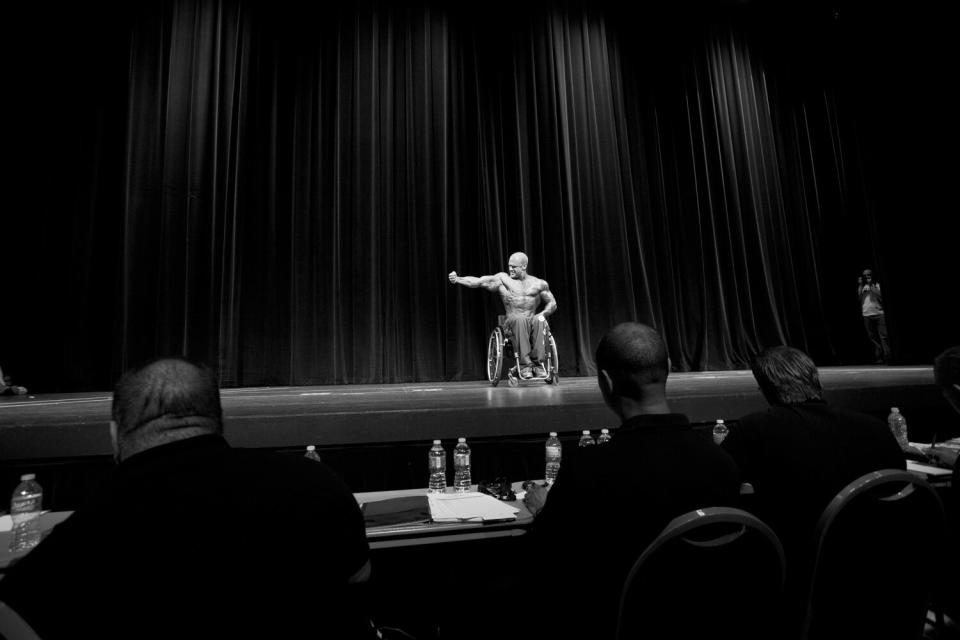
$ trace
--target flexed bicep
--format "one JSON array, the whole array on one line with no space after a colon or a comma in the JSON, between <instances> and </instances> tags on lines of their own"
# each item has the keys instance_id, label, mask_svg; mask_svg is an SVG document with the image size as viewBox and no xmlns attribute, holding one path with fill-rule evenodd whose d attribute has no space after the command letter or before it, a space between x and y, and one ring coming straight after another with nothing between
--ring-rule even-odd
<instances>
[{"instance_id":1,"label":"flexed bicep","mask_svg":"<svg viewBox=\"0 0 960 640\"><path fill-rule=\"evenodd\" d=\"M543 311L541 312L543 316L548 316L556 310L557 304L555 297L550 290L547 282L543 280L543 288L540 294L541 299L545 305Z\"/></svg>"}]
</instances>

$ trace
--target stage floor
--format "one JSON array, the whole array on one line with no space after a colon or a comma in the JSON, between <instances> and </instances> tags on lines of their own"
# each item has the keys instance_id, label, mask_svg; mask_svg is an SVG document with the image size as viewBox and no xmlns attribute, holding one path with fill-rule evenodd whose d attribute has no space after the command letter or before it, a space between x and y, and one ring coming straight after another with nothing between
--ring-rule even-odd
<instances>
[{"instance_id":1,"label":"stage floor","mask_svg":"<svg viewBox=\"0 0 960 640\"><path fill-rule=\"evenodd\" d=\"M504 383L494 388L485 381L380 385L348 385L313 387L279 387L222 389L226 437L237 446L276 448L299 447L308 442L323 446L342 446L457 438L489 438L616 427L616 418L604 407L595 378L562 378L558 386L532 381L514 389ZM0 461L109 455L110 392L0 397ZM820 369L826 400L883 417L896 404L910 419L941 412L945 403L934 385L931 367L825 367ZM766 406L749 370L670 374L667 391L673 410L686 413L693 422L711 422L717 418L733 419Z\"/></svg>"}]
</instances>

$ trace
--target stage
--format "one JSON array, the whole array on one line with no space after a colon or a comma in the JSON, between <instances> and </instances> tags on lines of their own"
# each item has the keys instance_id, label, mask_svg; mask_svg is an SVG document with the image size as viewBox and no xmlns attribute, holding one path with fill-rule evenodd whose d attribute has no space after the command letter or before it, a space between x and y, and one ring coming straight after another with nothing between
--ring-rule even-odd
<instances>
[{"instance_id":1,"label":"stage","mask_svg":"<svg viewBox=\"0 0 960 640\"><path fill-rule=\"evenodd\" d=\"M291 450L315 443L319 448L338 448L428 441L437 438L450 442L459 436L487 440L522 436L545 437L548 431L568 432L617 426L615 417L604 407L595 378L563 378L557 386L532 381L514 389L504 383L494 388L485 381L383 385L358 385L222 389L222 395L227 440L237 446ZM110 415L110 392L0 397L0 460L19 461L111 455L108 426ZM931 367L870 367L826 367L819 369L827 401L883 417L892 405L898 405L909 420L912 438L952 416L934 383ZM673 410L687 414L694 423L709 423L720 417L729 420L766 406L750 371L745 370L670 374L667 390Z\"/></svg>"}]
</instances>

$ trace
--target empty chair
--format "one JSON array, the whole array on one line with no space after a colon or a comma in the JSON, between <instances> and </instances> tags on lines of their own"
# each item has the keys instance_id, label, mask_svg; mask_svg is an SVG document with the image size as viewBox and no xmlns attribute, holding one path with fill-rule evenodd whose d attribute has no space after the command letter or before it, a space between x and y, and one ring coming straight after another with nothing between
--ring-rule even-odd
<instances>
[{"instance_id":1,"label":"empty chair","mask_svg":"<svg viewBox=\"0 0 960 640\"><path fill-rule=\"evenodd\" d=\"M779 637L777 625L785 576L785 559L780 541L769 527L753 515L739 509L712 507L690 512L673 519L636 561L624 584L621 596L617 634L618 640L638 638L694 638L725 637L742 639Z\"/></svg>"},{"instance_id":2,"label":"empty chair","mask_svg":"<svg viewBox=\"0 0 960 640\"><path fill-rule=\"evenodd\" d=\"M881 470L864 475L847 486L828 505L819 521L815 536L815 560L806 609L803 637L808 640L863 638L907 640L921 638L929 599L938 578L930 558L954 551L946 548L944 512L939 496L927 482L918 476L901 470Z\"/></svg>"}]
</instances>

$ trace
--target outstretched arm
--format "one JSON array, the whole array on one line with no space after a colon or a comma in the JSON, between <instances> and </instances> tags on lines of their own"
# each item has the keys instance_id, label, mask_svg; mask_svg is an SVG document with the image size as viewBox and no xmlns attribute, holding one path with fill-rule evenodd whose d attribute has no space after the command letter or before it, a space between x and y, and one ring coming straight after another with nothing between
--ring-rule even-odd
<instances>
[{"instance_id":1,"label":"outstretched arm","mask_svg":"<svg viewBox=\"0 0 960 640\"><path fill-rule=\"evenodd\" d=\"M452 271L448 276L451 283L458 284L471 288L483 288L489 291L494 292L498 291L501 283L500 274L482 276L478 277L466 276L458 276L456 272Z\"/></svg>"},{"instance_id":2,"label":"outstretched arm","mask_svg":"<svg viewBox=\"0 0 960 640\"><path fill-rule=\"evenodd\" d=\"M540 296L545 305L544 309L540 313L540 315L545 317L551 315L557 309L557 303L555 297L549 289L549 284L545 281L543 281L544 286Z\"/></svg>"}]
</instances>

